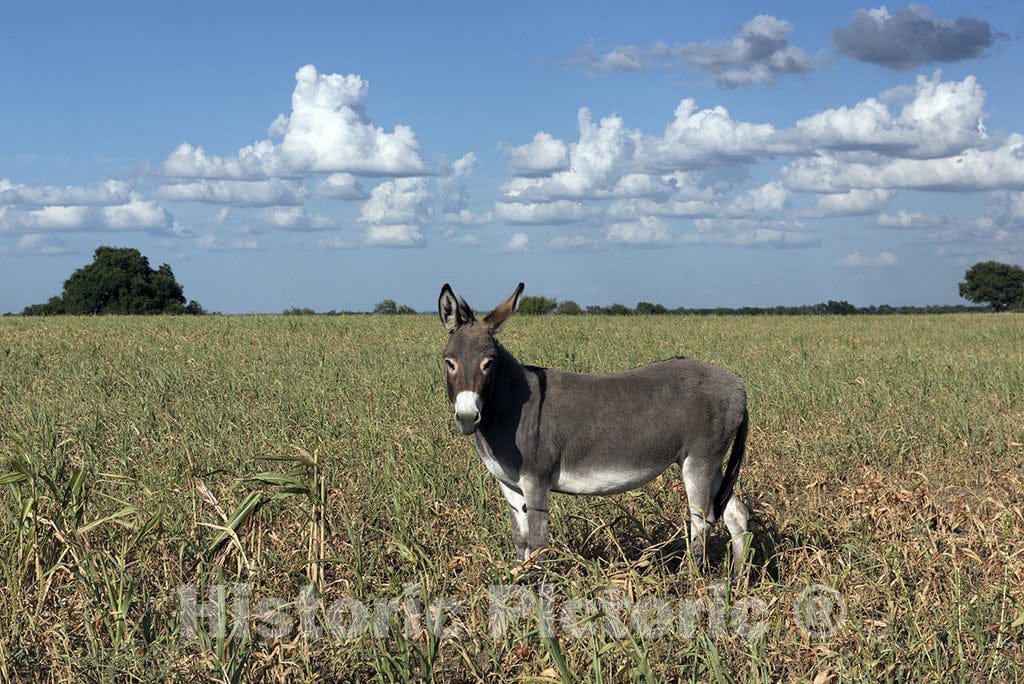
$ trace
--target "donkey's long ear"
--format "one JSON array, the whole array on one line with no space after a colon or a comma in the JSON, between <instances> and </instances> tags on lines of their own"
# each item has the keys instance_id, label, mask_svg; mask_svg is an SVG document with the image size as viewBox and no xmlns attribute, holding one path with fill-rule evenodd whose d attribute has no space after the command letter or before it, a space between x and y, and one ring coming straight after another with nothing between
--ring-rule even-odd
<instances>
[{"instance_id":1,"label":"donkey's long ear","mask_svg":"<svg viewBox=\"0 0 1024 684\"><path fill-rule=\"evenodd\" d=\"M483 319L483 323L492 334L496 334L500 332L503 325L508 318L517 310L520 298L525 286L521 281L517 287L514 293Z\"/></svg>"},{"instance_id":2,"label":"donkey's long ear","mask_svg":"<svg viewBox=\"0 0 1024 684\"><path fill-rule=\"evenodd\" d=\"M439 318L450 335L458 327L475 319L473 312L465 300L456 297L449 284L445 283L441 290L438 303Z\"/></svg>"}]
</instances>

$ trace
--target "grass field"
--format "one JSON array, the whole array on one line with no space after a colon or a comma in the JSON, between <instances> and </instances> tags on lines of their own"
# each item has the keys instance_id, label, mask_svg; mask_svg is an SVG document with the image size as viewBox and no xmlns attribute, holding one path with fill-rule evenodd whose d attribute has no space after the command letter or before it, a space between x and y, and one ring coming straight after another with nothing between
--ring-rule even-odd
<instances>
[{"instance_id":1,"label":"grass field","mask_svg":"<svg viewBox=\"0 0 1024 684\"><path fill-rule=\"evenodd\" d=\"M678 467L638 491L607 498L554 497L551 549L521 571L514 563L505 503L466 439L453 428L442 379L443 330L435 317L4 318L0 332L0 678L40 680L360 680L523 681L924 679L934 681L1024 679L1024 315L760 318L630 317L513 318L503 343L523 362L591 372L616 371L677 354L711 361L735 371L748 385L753 425L737 491L752 509L755 556L748 583L722 584L725 538L717 531L711 572L699 572L678 552L686 537ZM496 586L547 600L541 605L556 618L550 636L527 614L492 623ZM201 603L218 583L228 585L225 636L201 618L197 633L184 618L191 586ZM662 629L650 629L643 606L670 607ZM235 620L246 593L252 620ZM419 610L445 598L450 610Z\"/></svg>"}]
</instances>

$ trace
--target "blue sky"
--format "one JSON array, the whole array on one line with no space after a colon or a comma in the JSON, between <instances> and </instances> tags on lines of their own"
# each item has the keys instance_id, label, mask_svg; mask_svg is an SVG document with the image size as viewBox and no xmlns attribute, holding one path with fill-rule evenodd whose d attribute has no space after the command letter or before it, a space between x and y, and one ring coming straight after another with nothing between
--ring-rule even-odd
<instances>
[{"instance_id":1,"label":"blue sky","mask_svg":"<svg viewBox=\"0 0 1024 684\"><path fill-rule=\"evenodd\" d=\"M220 312L278 312L286 308L367 309L386 297L429 311L445 281L480 308L491 307L524 280L528 291L587 304L649 300L672 306L763 306L845 299L859 305L953 303L965 267L984 258L1024 264L1024 48L1024 10L1016 3L896 5L845 3L508 3L308 3L268 4L8 3L0 34L0 312L44 301L102 244L139 247L155 264L170 263L189 296Z\"/></svg>"}]
</instances>

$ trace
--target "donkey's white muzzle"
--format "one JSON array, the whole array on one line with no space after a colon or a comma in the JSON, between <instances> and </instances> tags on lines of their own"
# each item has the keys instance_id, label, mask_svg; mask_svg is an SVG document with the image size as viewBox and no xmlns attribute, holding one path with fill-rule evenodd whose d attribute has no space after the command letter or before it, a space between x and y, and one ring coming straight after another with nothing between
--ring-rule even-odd
<instances>
[{"instance_id":1,"label":"donkey's white muzzle","mask_svg":"<svg viewBox=\"0 0 1024 684\"><path fill-rule=\"evenodd\" d=\"M477 428L481 420L482 401L478 393L470 391L462 391L456 396L455 403L455 421L461 431L465 435L472 434Z\"/></svg>"}]
</instances>

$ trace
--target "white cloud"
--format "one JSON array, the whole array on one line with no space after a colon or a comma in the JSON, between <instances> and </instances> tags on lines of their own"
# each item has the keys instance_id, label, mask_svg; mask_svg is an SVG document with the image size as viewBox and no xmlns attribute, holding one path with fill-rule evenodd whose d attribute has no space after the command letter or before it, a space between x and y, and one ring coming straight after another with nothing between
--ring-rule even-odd
<instances>
[{"instance_id":1,"label":"white cloud","mask_svg":"<svg viewBox=\"0 0 1024 684\"><path fill-rule=\"evenodd\" d=\"M407 247L420 246L425 242L418 226L402 224L390 224L386 225L369 225L364 236L366 244L374 246Z\"/></svg>"},{"instance_id":2,"label":"white cloud","mask_svg":"<svg viewBox=\"0 0 1024 684\"><path fill-rule=\"evenodd\" d=\"M469 199L466 183L479 164L478 158L471 152L462 156L451 165L447 173L436 179L442 202L442 211L447 214L458 213L467 207Z\"/></svg>"},{"instance_id":3,"label":"white cloud","mask_svg":"<svg viewBox=\"0 0 1024 684\"><path fill-rule=\"evenodd\" d=\"M430 195L422 178L399 178L381 183L372 190L370 197L361 207L360 220L373 224L403 224L420 223L430 215L429 201Z\"/></svg>"},{"instance_id":4,"label":"white cloud","mask_svg":"<svg viewBox=\"0 0 1024 684\"><path fill-rule=\"evenodd\" d=\"M884 209L895 195L895 191L883 189L854 189L845 193L827 194L819 196L815 209L807 214L810 216L817 217L852 216L857 216L873 214Z\"/></svg>"},{"instance_id":5,"label":"white cloud","mask_svg":"<svg viewBox=\"0 0 1024 684\"><path fill-rule=\"evenodd\" d=\"M604 248L603 244L582 235L573 235L569 236L559 236L552 239L549 244L549 248L562 251L579 251L584 250L597 251Z\"/></svg>"},{"instance_id":6,"label":"white cloud","mask_svg":"<svg viewBox=\"0 0 1024 684\"><path fill-rule=\"evenodd\" d=\"M934 214L927 214L919 211L911 212L900 210L894 214L882 214L877 217L875 223L877 227L889 229L911 229L936 228L950 223L950 219L946 216Z\"/></svg>"},{"instance_id":7,"label":"white cloud","mask_svg":"<svg viewBox=\"0 0 1024 684\"><path fill-rule=\"evenodd\" d=\"M494 216L496 221L515 224L535 224L550 225L571 223L583 220L592 216L594 212L581 202L574 202L566 200L541 203L517 203L499 202L495 203Z\"/></svg>"},{"instance_id":8,"label":"white cloud","mask_svg":"<svg viewBox=\"0 0 1024 684\"><path fill-rule=\"evenodd\" d=\"M719 106L699 111L693 98L684 98L677 106L673 119L659 138L645 138L641 158L648 169L678 170L719 163L749 163L762 156L797 152L800 146L782 139L774 127L765 123L751 123L734 120L725 107Z\"/></svg>"},{"instance_id":9,"label":"white cloud","mask_svg":"<svg viewBox=\"0 0 1024 684\"><path fill-rule=\"evenodd\" d=\"M253 225L258 228L267 228L285 230L322 230L336 227L333 221L327 217L317 214L311 214L301 207L289 206L273 206L260 211L256 217Z\"/></svg>"},{"instance_id":10,"label":"white cloud","mask_svg":"<svg viewBox=\"0 0 1024 684\"><path fill-rule=\"evenodd\" d=\"M898 266L900 262L897 256L891 252L887 251L883 251L876 256L864 255L858 250L854 250L836 262L839 266L847 268L893 268Z\"/></svg>"},{"instance_id":11,"label":"white cloud","mask_svg":"<svg viewBox=\"0 0 1024 684\"><path fill-rule=\"evenodd\" d=\"M676 46L671 53L696 68L706 71L720 86L731 87L774 82L779 75L810 72L818 68L818 62L802 49L788 45L788 37L794 26L790 22L768 15L758 15L741 26L736 36L729 42L690 43Z\"/></svg>"},{"instance_id":12,"label":"white cloud","mask_svg":"<svg viewBox=\"0 0 1024 684\"><path fill-rule=\"evenodd\" d=\"M226 240L221 237L211 233L207 233L197 238L197 244L201 249L211 251L252 251L261 249L262 245L258 239L250 237L230 240Z\"/></svg>"},{"instance_id":13,"label":"white cloud","mask_svg":"<svg viewBox=\"0 0 1024 684\"><path fill-rule=\"evenodd\" d=\"M270 135L282 137L279 144L269 140L258 141L229 156L209 155L203 148L184 143L171 154L162 166L162 173L171 178L245 180L301 176L311 172L342 173L375 176L405 176L426 174L431 172L419 153L419 141L410 127L399 124L390 133L375 125L367 118L363 102L368 93L368 83L358 75L322 74L312 65L306 65L296 72L290 115L279 115L271 126Z\"/></svg>"},{"instance_id":14,"label":"white cloud","mask_svg":"<svg viewBox=\"0 0 1024 684\"><path fill-rule=\"evenodd\" d=\"M231 214L231 207L224 207L219 209L212 219L210 219L210 224L217 226L219 226L223 224Z\"/></svg>"},{"instance_id":15,"label":"white cloud","mask_svg":"<svg viewBox=\"0 0 1024 684\"><path fill-rule=\"evenodd\" d=\"M450 212L442 214L441 221L443 224L454 225L487 225L494 222L494 217L493 212L476 213L468 209L463 209L457 212Z\"/></svg>"},{"instance_id":16,"label":"white cloud","mask_svg":"<svg viewBox=\"0 0 1024 684\"><path fill-rule=\"evenodd\" d=\"M509 159L509 169L513 175L526 177L543 176L567 169L569 164L569 149L565 142L542 131L535 134L531 142L523 145L506 149Z\"/></svg>"},{"instance_id":17,"label":"white cloud","mask_svg":"<svg viewBox=\"0 0 1024 684\"><path fill-rule=\"evenodd\" d=\"M630 218L638 216L656 216L686 218L706 218L720 213L720 209L712 202L701 200L684 200L674 199L662 202L646 199L629 199L614 202L609 209L609 214L616 218Z\"/></svg>"},{"instance_id":18,"label":"white cloud","mask_svg":"<svg viewBox=\"0 0 1024 684\"><path fill-rule=\"evenodd\" d=\"M39 233L23 234L14 248L14 252L22 254L59 255L68 253L69 250L65 242L52 236Z\"/></svg>"},{"instance_id":19,"label":"white cloud","mask_svg":"<svg viewBox=\"0 0 1024 684\"><path fill-rule=\"evenodd\" d=\"M351 247L340 234L334 234L317 241L317 248L321 250L338 250L347 249Z\"/></svg>"},{"instance_id":20,"label":"white cloud","mask_svg":"<svg viewBox=\"0 0 1024 684\"><path fill-rule=\"evenodd\" d=\"M875 97L864 100L851 108L841 107L823 111L798 121L792 134L811 148L875 150L895 155L926 158L949 155L981 142L985 136L983 125L985 93L973 76L968 76L961 81L941 82L941 72L936 71L931 80L919 75L913 88L898 88L882 95L888 100L907 100L898 115L894 115L885 103Z\"/></svg>"},{"instance_id":21,"label":"white cloud","mask_svg":"<svg viewBox=\"0 0 1024 684\"><path fill-rule=\"evenodd\" d=\"M574 64L582 66L590 76L599 76L610 71L640 71L648 67L650 60L646 51L636 46L629 45L616 47L607 53L601 54L592 42L588 42L575 54L569 58L569 64Z\"/></svg>"},{"instance_id":22,"label":"white cloud","mask_svg":"<svg viewBox=\"0 0 1024 684\"><path fill-rule=\"evenodd\" d=\"M131 185L124 181L108 179L89 186L70 186L60 187L48 185L38 185L32 186L11 182L8 178L0 179L0 206L13 206L25 208L59 205L64 206L73 205L82 206L123 204L130 201L132 193Z\"/></svg>"},{"instance_id":23,"label":"white cloud","mask_svg":"<svg viewBox=\"0 0 1024 684\"><path fill-rule=\"evenodd\" d=\"M1002 145L994 149L968 149L957 155L934 159L896 159L885 157L874 158L871 163L863 161L846 161L832 154L821 154L811 158L797 159L782 169L781 174L786 186L792 190L826 193L846 192L854 188L908 189L962 191L1011 189L1018 190L1024 189L1024 135L1015 133L1008 136Z\"/></svg>"},{"instance_id":24,"label":"white cloud","mask_svg":"<svg viewBox=\"0 0 1024 684\"><path fill-rule=\"evenodd\" d=\"M398 124L390 134L366 120L363 103L370 86L359 75L319 74L313 65L305 65L296 74L296 86L292 96L292 109L281 145L281 152L291 167L303 170L326 172L345 172L366 175L416 175L425 173L429 170L419 153L419 143L411 128Z\"/></svg>"},{"instance_id":25,"label":"white cloud","mask_svg":"<svg viewBox=\"0 0 1024 684\"><path fill-rule=\"evenodd\" d=\"M502 248L502 252L510 253L517 252L524 252L529 250L529 239L527 235L523 233L515 233Z\"/></svg>"},{"instance_id":26,"label":"white cloud","mask_svg":"<svg viewBox=\"0 0 1024 684\"><path fill-rule=\"evenodd\" d=\"M328 176L317 185L316 190L317 195L334 199L347 200L360 200L365 199L369 196L365 189L352 174L344 173L335 173Z\"/></svg>"},{"instance_id":27,"label":"white cloud","mask_svg":"<svg viewBox=\"0 0 1024 684\"><path fill-rule=\"evenodd\" d=\"M481 241L477 235L469 233L461 233L452 229L445 230L445 235L448 239L450 243L460 246L468 247L472 247L481 245Z\"/></svg>"},{"instance_id":28,"label":"white cloud","mask_svg":"<svg viewBox=\"0 0 1024 684\"><path fill-rule=\"evenodd\" d=\"M626 128L622 119L617 116L604 117L595 125L587 108L581 108L578 113L579 141L569 146L569 165L567 169L542 178L515 178L503 187L505 199L524 201L547 201L553 199L570 199L600 196L611 196L616 185L629 170L633 163L635 146L640 134Z\"/></svg>"},{"instance_id":29,"label":"white cloud","mask_svg":"<svg viewBox=\"0 0 1024 684\"><path fill-rule=\"evenodd\" d=\"M165 184L155 188L153 196L169 201L187 201L229 205L239 207L250 207L280 205L297 205L303 203L309 193L303 183L274 178L266 180L202 180Z\"/></svg>"},{"instance_id":30,"label":"white cloud","mask_svg":"<svg viewBox=\"0 0 1024 684\"><path fill-rule=\"evenodd\" d=\"M149 230L169 228L173 221L170 215L154 201L144 199L136 193L132 193L130 201L124 204L107 206L101 208L104 226L109 229L118 230Z\"/></svg>"},{"instance_id":31,"label":"white cloud","mask_svg":"<svg viewBox=\"0 0 1024 684\"><path fill-rule=\"evenodd\" d=\"M725 209L725 214L731 217L758 217L778 214L785 206L791 194L780 182L771 182L755 188L735 197Z\"/></svg>"},{"instance_id":32,"label":"white cloud","mask_svg":"<svg viewBox=\"0 0 1024 684\"><path fill-rule=\"evenodd\" d=\"M635 221L614 223L605 230L605 239L611 243L630 245L641 245L664 244L671 242L672 238L664 221L658 218L649 216L644 216Z\"/></svg>"},{"instance_id":33,"label":"white cloud","mask_svg":"<svg viewBox=\"0 0 1024 684\"><path fill-rule=\"evenodd\" d=\"M125 203L110 205L78 205L68 206L56 205L33 208L22 208L0 207L0 232L29 233L44 231L67 231L90 232L118 230L138 230L152 232L180 232L180 227L175 224L172 216L154 201L145 199L136 192L130 192Z\"/></svg>"},{"instance_id":34,"label":"white cloud","mask_svg":"<svg viewBox=\"0 0 1024 684\"><path fill-rule=\"evenodd\" d=\"M680 244L733 246L752 248L805 248L821 245L821 237L808 231L798 222L777 221L769 222L746 219L721 220L717 219L698 219L694 221L699 232L679 236L677 240Z\"/></svg>"}]
</instances>

